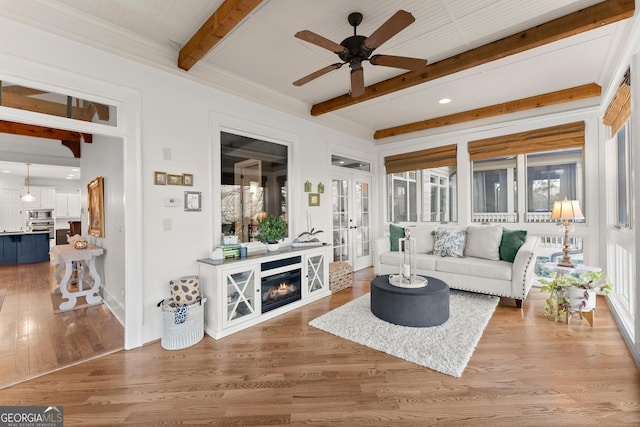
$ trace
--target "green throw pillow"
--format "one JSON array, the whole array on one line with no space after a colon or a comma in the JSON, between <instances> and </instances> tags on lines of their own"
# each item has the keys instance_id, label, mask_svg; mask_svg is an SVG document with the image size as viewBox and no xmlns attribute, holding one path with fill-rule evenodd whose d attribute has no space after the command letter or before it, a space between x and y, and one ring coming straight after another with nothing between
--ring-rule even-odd
<instances>
[{"instance_id":1,"label":"green throw pillow","mask_svg":"<svg viewBox=\"0 0 640 427\"><path fill-rule=\"evenodd\" d=\"M506 261L513 263L514 260L517 253L520 248L524 243L526 238L527 231L523 230L513 230L503 229L501 242L499 250L500 259Z\"/></svg>"},{"instance_id":2,"label":"green throw pillow","mask_svg":"<svg viewBox=\"0 0 640 427\"><path fill-rule=\"evenodd\" d=\"M389 224L390 241L390 245L391 251L399 251L399 239L404 238L405 236L405 231L403 227L398 226L394 224Z\"/></svg>"}]
</instances>

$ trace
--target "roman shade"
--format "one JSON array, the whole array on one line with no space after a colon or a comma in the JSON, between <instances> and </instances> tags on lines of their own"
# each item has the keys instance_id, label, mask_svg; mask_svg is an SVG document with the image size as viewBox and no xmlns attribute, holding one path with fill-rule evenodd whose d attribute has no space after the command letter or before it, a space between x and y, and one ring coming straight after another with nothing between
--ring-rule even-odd
<instances>
[{"instance_id":1,"label":"roman shade","mask_svg":"<svg viewBox=\"0 0 640 427\"><path fill-rule=\"evenodd\" d=\"M529 153L551 151L584 146L584 133L585 125L582 121L524 132L469 142L468 147L469 156L472 161L511 156Z\"/></svg>"},{"instance_id":2,"label":"roman shade","mask_svg":"<svg viewBox=\"0 0 640 427\"><path fill-rule=\"evenodd\" d=\"M397 173L416 170L427 169L445 166L455 166L457 162L457 145L453 144L434 148L385 157L385 166L387 174L392 173Z\"/></svg>"},{"instance_id":3,"label":"roman shade","mask_svg":"<svg viewBox=\"0 0 640 427\"><path fill-rule=\"evenodd\" d=\"M611 136L615 135L629 118L631 114L631 96L630 75L630 71L628 70L608 107L603 119L603 124L611 127Z\"/></svg>"}]
</instances>

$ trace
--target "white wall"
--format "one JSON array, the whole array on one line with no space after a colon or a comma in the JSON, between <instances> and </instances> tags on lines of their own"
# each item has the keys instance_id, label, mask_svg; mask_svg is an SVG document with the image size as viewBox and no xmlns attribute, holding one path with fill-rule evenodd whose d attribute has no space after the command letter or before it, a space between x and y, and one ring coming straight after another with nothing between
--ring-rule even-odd
<instances>
[{"instance_id":1,"label":"white wall","mask_svg":"<svg viewBox=\"0 0 640 427\"><path fill-rule=\"evenodd\" d=\"M121 322L125 323L125 262L126 254L124 242L124 221L123 144L121 139L96 135L92 144L83 144L81 161L82 183L81 187L82 225L82 234L91 243L104 248L104 254L97 258L96 267L98 272L101 276L103 284L102 295L106 303ZM105 235L101 238L88 235L87 188L87 184L98 176L103 176L104 194L104 205Z\"/></svg>"},{"instance_id":2,"label":"white wall","mask_svg":"<svg viewBox=\"0 0 640 427\"><path fill-rule=\"evenodd\" d=\"M374 152L372 143L318 125L309 120L298 118L242 99L162 71L157 70L29 28L0 17L0 38L13 41L0 45L0 54L34 63L28 75L11 68L7 61L0 61L0 76L8 80L26 79L79 92L90 100L94 96L108 98L112 94L100 92L98 88L114 85L123 91L132 90L140 94L141 107L129 116L139 116L140 136L125 140L125 153L140 151L142 162L141 167L135 166L135 160L125 155L125 193L133 189L135 196L124 200L125 207L141 203L140 219L125 224L125 233L141 231L143 237L141 266L133 263L126 268L139 270L143 282L136 301L126 301L141 306L143 320L140 342L129 343L133 346L159 338L161 334L161 314L155 303L168 295L168 281L174 278L198 273L197 259L207 257L220 226L213 221L219 205L213 183L219 171L214 162L214 154L219 148L217 140L221 126L236 126L266 137L283 138L291 145L292 151L290 184L291 216L295 234L305 229L306 196L301 185L305 179L330 183L330 161L327 148L329 143L338 143L362 152ZM173 208L164 207L163 199L169 196L181 199L185 190L203 192L203 210L199 212L184 212L183 207ZM164 171L172 173L193 173L194 187L157 186L153 184L153 171ZM314 227L331 230L331 205L325 197L320 207L313 209ZM124 133L137 125L120 119L117 123ZM171 160L163 160L163 148L171 149ZM171 231L163 231L163 220L171 220ZM140 287L140 283L127 283L127 287ZM133 178L140 180L141 184L138 190ZM134 171L138 176L129 177L128 171ZM128 105L120 105L120 111L126 111ZM60 81L52 81L58 73ZM136 218L134 213L125 217Z\"/></svg>"}]
</instances>

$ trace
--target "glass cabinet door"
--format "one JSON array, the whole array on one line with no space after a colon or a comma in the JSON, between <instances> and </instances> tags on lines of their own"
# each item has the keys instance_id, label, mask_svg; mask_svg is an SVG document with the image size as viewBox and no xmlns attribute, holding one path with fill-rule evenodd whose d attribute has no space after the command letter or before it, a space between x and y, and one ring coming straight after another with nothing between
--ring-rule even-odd
<instances>
[{"instance_id":1,"label":"glass cabinet door","mask_svg":"<svg viewBox=\"0 0 640 427\"><path fill-rule=\"evenodd\" d=\"M307 282L306 289L308 295L326 288L326 279L325 275L326 265L326 253L322 252L315 255L311 255L307 256Z\"/></svg>"},{"instance_id":2,"label":"glass cabinet door","mask_svg":"<svg viewBox=\"0 0 640 427\"><path fill-rule=\"evenodd\" d=\"M224 314L224 324L227 325L233 323L242 321L257 315L256 296L256 270L248 267L241 270L231 271L224 271L223 276L225 285L226 311Z\"/></svg>"}]
</instances>

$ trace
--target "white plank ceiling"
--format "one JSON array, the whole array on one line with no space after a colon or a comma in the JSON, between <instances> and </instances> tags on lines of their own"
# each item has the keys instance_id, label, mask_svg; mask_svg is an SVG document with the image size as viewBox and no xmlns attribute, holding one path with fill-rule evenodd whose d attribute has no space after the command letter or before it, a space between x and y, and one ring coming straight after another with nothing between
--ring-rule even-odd
<instances>
[{"instance_id":1,"label":"white plank ceiling","mask_svg":"<svg viewBox=\"0 0 640 427\"><path fill-rule=\"evenodd\" d=\"M346 93L349 89L349 69L345 66L301 87L293 87L292 82L318 69L338 61L336 55L326 50L294 38L295 32L308 29L338 43L354 33L347 21L348 14L357 10L365 16L357 34L369 35L400 8L412 13L417 20L377 49L376 53L424 58L432 63L597 3L597 0L399 0L383 1L361 0L266 0L187 73L219 88L371 140L376 130L590 83L606 85L613 72L613 57L621 48L630 26L629 19L440 79L313 118L308 114L312 105ZM218 7L222 0L30 0L2 0L0 13L61 35L167 69L176 68L178 51ZM403 70L364 63L366 86L400 74ZM444 97L452 98L452 103L441 105L437 101ZM592 99L589 104L597 104L600 100Z\"/></svg>"}]
</instances>

